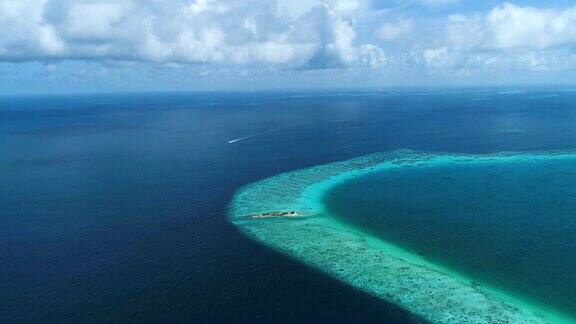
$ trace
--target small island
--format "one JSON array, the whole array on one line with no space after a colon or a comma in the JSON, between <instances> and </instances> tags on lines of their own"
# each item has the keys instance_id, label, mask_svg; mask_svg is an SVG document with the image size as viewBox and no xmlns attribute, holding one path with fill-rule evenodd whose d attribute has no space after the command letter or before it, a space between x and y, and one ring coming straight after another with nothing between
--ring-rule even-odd
<instances>
[{"instance_id":1,"label":"small island","mask_svg":"<svg viewBox=\"0 0 576 324\"><path fill-rule=\"evenodd\" d=\"M296 217L301 216L299 212L293 211L275 211L271 212L261 213L250 216L250 218L255 219L265 219L269 218L286 217Z\"/></svg>"}]
</instances>

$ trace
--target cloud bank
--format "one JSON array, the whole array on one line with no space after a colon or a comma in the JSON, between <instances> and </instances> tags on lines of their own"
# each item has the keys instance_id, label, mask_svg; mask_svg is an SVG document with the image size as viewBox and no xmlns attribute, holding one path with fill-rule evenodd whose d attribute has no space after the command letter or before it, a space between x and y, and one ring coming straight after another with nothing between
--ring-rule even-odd
<instances>
[{"instance_id":1,"label":"cloud bank","mask_svg":"<svg viewBox=\"0 0 576 324\"><path fill-rule=\"evenodd\" d=\"M576 69L576 53L574 49L576 44L576 7L561 10L518 6L510 3L504 3L484 14L478 13L466 15L460 14L453 14L448 17L443 38L438 42L436 46L428 45L422 52L423 61L427 67L433 70L454 70L463 71L486 70L562 71Z\"/></svg>"},{"instance_id":2,"label":"cloud bank","mask_svg":"<svg viewBox=\"0 0 576 324\"><path fill-rule=\"evenodd\" d=\"M64 59L107 59L183 63L242 64L269 64L305 68L316 68L346 66L378 58L378 53L372 53L370 44L355 44L355 31L350 20L361 3L350 0L343 0L312 4L299 16L294 18L280 12L276 2L264 0L238 0L234 1L208 0L185 1L181 0L160 1L156 0L5 0L0 3L0 28L5 31L0 38L0 59L6 61Z\"/></svg>"},{"instance_id":3,"label":"cloud bank","mask_svg":"<svg viewBox=\"0 0 576 324\"><path fill-rule=\"evenodd\" d=\"M43 62L50 64L69 60L146 62L163 65L196 65L226 69L240 66L244 69L279 69L285 71L303 71L327 69L366 69L385 72L410 70L414 73L447 73L464 74L476 71L564 71L576 68L576 6L565 8L534 7L505 3L487 9L461 12L446 9L446 14L430 17L425 10L409 11L383 8L376 0L234 0L2 0L0 6L0 62ZM465 8L465 0L421 0L409 2L433 8Z\"/></svg>"}]
</instances>

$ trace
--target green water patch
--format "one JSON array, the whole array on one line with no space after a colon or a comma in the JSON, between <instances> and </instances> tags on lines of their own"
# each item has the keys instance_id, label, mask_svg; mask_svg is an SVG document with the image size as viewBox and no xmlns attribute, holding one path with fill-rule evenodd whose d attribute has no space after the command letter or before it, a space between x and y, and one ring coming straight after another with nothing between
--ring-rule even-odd
<instances>
[{"instance_id":1,"label":"green water patch","mask_svg":"<svg viewBox=\"0 0 576 324\"><path fill-rule=\"evenodd\" d=\"M431 322L444 323L464 322L469 323L542 323L573 322L571 317L550 307L545 306L511 290L504 290L500 286L479 282L457 267L434 261L394 241L384 239L377 233L352 222L343 221L341 217L331 214L325 203L326 195L333 189L363 176L397 170L407 171L430 167L441 167L449 165L471 165L520 164L541 161L575 159L576 152L511 153L491 155L450 155L400 151L370 155L347 161L328 164L282 174L245 186L238 191L230 206L230 220L249 237L286 254L351 286L393 303Z\"/></svg>"}]
</instances>

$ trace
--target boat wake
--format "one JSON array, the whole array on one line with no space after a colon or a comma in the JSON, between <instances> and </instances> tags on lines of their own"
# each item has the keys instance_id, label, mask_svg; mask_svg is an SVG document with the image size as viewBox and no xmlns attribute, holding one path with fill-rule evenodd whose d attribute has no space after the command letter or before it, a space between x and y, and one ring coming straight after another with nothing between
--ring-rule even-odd
<instances>
[{"instance_id":1,"label":"boat wake","mask_svg":"<svg viewBox=\"0 0 576 324\"><path fill-rule=\"evenodd\" d=\"M259 132L249 135L231 140L228 141L228 144L231 144L239 142L248 139L262 135L263 135L277 131L291 127L292 127L297 125L301 123L297 123L293 124L285 125L281 126L272 128Z\"/></svg>"}]
</instances>

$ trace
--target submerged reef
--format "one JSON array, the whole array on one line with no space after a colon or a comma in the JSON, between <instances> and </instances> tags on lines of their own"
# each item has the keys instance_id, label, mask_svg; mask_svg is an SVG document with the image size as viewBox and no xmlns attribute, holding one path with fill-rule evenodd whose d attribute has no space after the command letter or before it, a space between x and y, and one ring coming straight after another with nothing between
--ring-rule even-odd
<instances>
[{"instance_id":1,"label":"submerged reef","mask_svg":"<svg viewBox=\"0 0 576 324\"><path fill-rule=\"evenodd\" d=\"M355 288L397 305L428 321L438 323L548 323L569 322L573 320L562 314L539 306L511 293L477 283L450 269L431 263L416 253L410 252L352 226L341 222L327 212L322 203L324 194L336 185L355 177L396 168L418 168L451 163L508 163L527 162L531 160L575 158L576 152L506 153L487 155L462 155L426 153L407 151L397 151L370 155L342 162L337 162L285 173L245 186L237 192L229 208L229 216L232 222L249 237L321 271Z\"/></svg>"}]
</instances>

